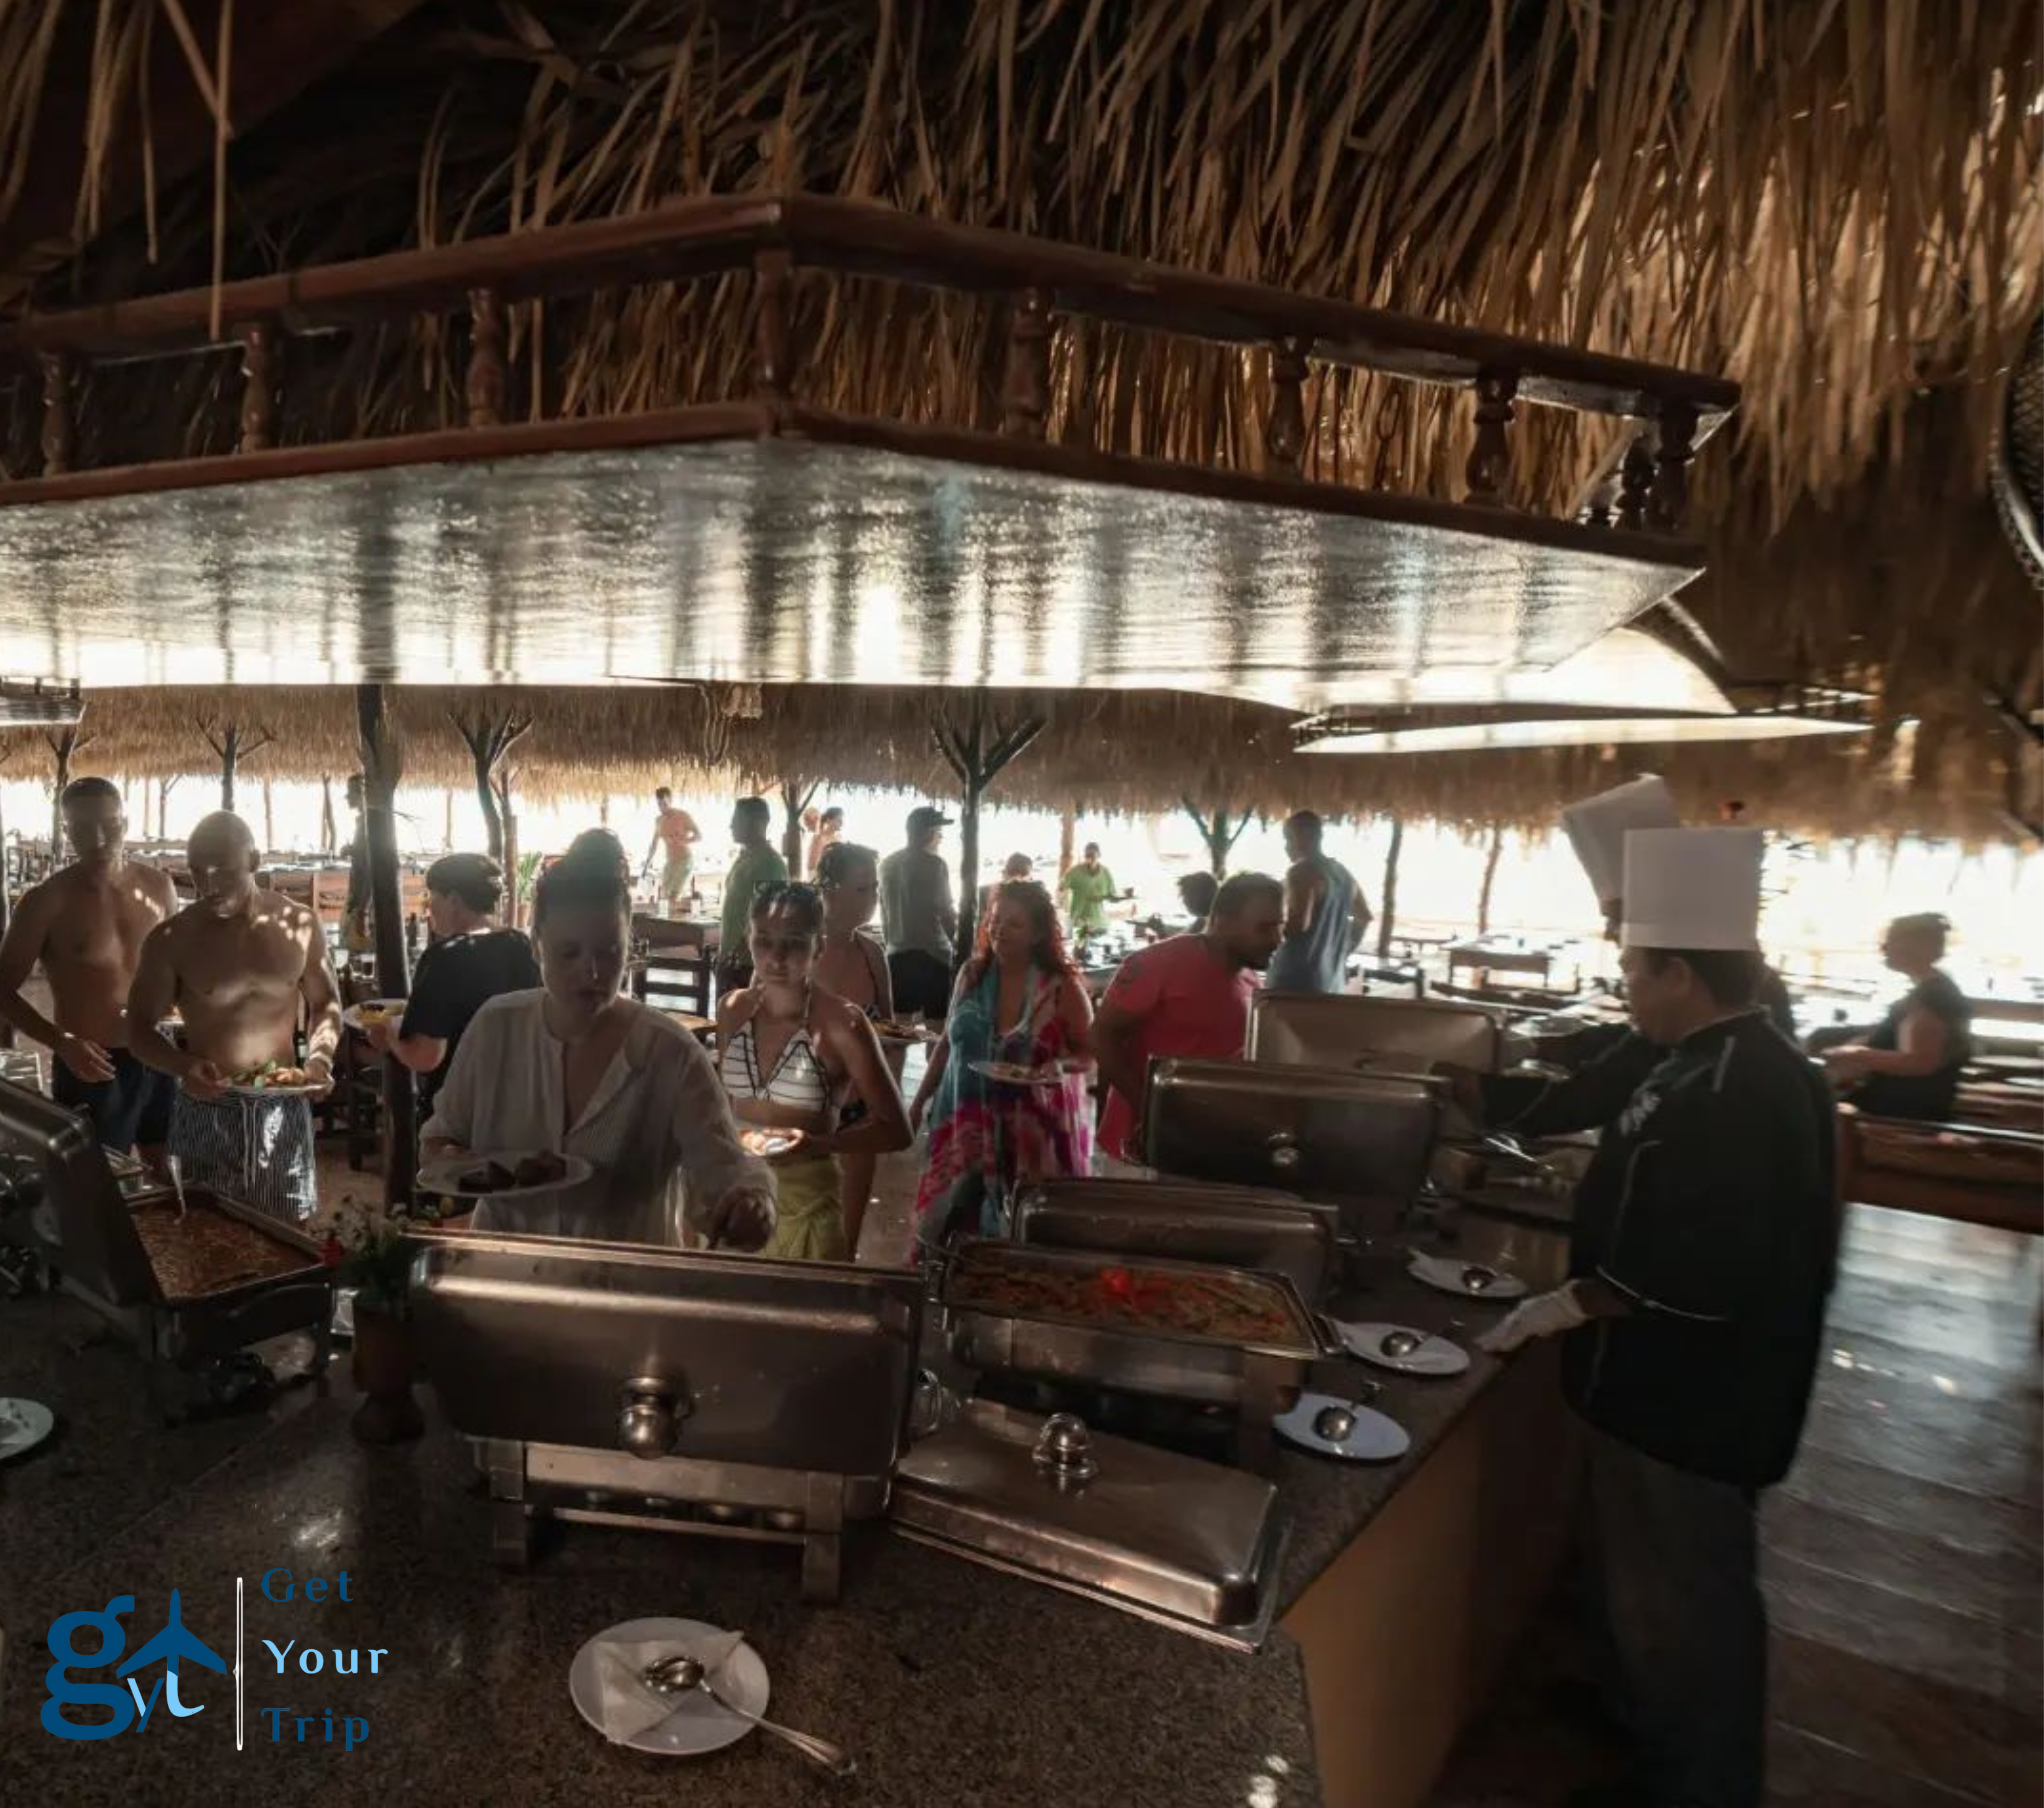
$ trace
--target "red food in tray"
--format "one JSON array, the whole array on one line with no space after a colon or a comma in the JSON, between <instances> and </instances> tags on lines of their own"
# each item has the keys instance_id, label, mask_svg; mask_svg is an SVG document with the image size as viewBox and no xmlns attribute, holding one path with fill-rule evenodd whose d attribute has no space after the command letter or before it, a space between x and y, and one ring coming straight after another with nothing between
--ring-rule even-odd
<instances>
[{"instance_id":1,"label":"red food in tray","mask_svg":"<svg viewBox=\"0 0 2044 1808\"><path fill-rule=\"evenodd\" d=\"M1282 1291L1256 1277L1221 1273L1195 1274L1130 1264L1091 1269L1035 1264L997 1248L977 1247L962 1252L952 1263L944 1292L948 1305L978 1307L1022 1317L1050 1319L1122 1329L1176 1333L1238 1343L1295 1345L1302 1330Z\"/></svg>"}]
</instances>

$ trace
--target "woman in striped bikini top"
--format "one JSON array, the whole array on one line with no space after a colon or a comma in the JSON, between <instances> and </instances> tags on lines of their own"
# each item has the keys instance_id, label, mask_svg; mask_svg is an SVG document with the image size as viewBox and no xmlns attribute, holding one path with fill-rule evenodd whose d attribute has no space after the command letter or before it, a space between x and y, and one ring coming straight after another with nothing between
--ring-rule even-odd
<instances>
[{"instance_id":1,"label":"woman in striped bikini top","mask_svg":"<svg viewBox=\"0 0 2044 1808\"><path fill-rule=\"evenodd\" d=\"M905 1109L870 1022L858 1008L813 984L812 969L820 944L824 912L820 895L809 885L780 882L761 887L750 906L749 937L754 966L752 984L718 1000L719 1075L742 1127L798 1129L804 1139L775 1169L780 1211L778 1229L763 1253L787 1259L842 1260L848 1257L835 1155L903 1149L910 1141ZM868 1112L854 1123L843 1124L839 1107L851 1095L863 1101Z\"/></svg>"}]
</instances>

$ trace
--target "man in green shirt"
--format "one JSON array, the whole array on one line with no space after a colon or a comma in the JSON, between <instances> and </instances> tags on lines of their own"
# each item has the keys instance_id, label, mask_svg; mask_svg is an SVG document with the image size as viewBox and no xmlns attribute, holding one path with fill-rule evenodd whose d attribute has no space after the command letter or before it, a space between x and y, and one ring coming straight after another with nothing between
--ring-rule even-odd
<instances>
[{"instance_id":1,"label":"man in green shirt","mask_svg":"<svg viewBox=\"0 0 2044 1808\"><path fill-rule=\"evenodd\" d=\"M749 914L755 893L764 884L788 881L789 873L783 856L769 841L771 810L766 800L756 796L739 799L733 811L730 830L739 850L725 878L720 921L720 952L716 976L720 992L737 989L749 983L752 966L749 943Z\"/></svg>"},{"instance_id":2,"label":"man in green shirt","mask_svg":"<svg viewBox=\"0 0 2044 1808\"><path fill-rule=\"evenodd\" d=\"M1082 939L1104 933L1107 927L1106 904L1120 894L1111 872L1101 863L1099 844L1086 844L1082 861L1068 868L1061 883L1070 925L1076 938Z\"/></svg>"}]
</instances>

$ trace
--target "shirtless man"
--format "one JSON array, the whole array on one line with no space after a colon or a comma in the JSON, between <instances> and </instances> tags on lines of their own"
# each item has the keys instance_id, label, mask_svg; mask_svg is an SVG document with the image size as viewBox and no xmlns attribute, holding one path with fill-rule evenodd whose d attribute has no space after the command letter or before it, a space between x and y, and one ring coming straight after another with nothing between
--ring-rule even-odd
<instances>
[{"instance_id":1,"label":"shirtless man","mask_svg":"<svg viewBox=\"0 0 2044 1808\"><path fill-rule=\"evenodd\" d=\"M316 1207L311 1096L229 1093L230 1076L265 1062L292 1063L300 997L309 1015L307 1074L319 1097L329 1090L340 1026L336 987L321 930L313 912L256 884L256 853L249 827L233 814L215 813L196 826L187 852L198 900L153 931L145 942L129 999L132 1047L142 1061L181 1082L171 1113L169 1152L180 1159L185 1178L300 1224ZM174 1003L184 1018L188 1047L179 1050L155 1028Z\"/></svg>"},{"instance_id":2,"label":"shirtless man","mask_svg":"<svg viewBox=\"0 0 2044 1808\"><path fill-rule=\"evenodd\" d=\"M152 1164L160 1160L168 1129L173 1087L166 1077L144 1066L132 1052L126 1007L143 940L177 908L169 875L124 859L125 818L119 791L106 778L86 776L67 785L59 806L76 859L22 897L0 948L0 1019L53 1051L52 1092L56 1101L88 1116L103 1145L124 1153L136 1148ZM22 996L22 986L39 959L52 996L54 1018L47 1018Z\"/></svg>"}]
</instances>

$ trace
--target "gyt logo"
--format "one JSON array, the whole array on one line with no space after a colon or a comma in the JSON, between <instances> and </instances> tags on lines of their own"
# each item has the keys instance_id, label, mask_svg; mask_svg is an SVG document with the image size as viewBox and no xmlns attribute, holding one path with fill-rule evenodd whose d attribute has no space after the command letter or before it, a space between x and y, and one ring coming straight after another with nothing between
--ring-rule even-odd
<instances>
[{"instance_id":1,"label":"gyt logo","mask_svg":"<svg viewBox=\"0 0 2044 1808\"><path fill-rule=\"evenodd\" d=\"M204 1704L186 1705L181 1701L178 1684L180 1662L187 1659L226 1674L225 1661L182 1625L179 1591L172 1590L167 1624L115 1670L116 1683L72 1681L70 1670L100 1669L121 1656L128 1635L119 1617L134 1611L133 1595L116 1596L101 1612L79 1611L63 1615L50 1626L46 1643L54 1661L44 1677L49 1696L40 1713L47 1732L69 1740L101 1740L117 1736L139 1720L145 1726L160 1696L175 1717L184 1718L204 1712ZM64 1717L63 1707L73 1703L102 1705L113 1709L113 1718L102 1723L81 1725ZM74 1640L87 1627L99 1632L99 1648L90 1654L77 1651ZM136 1674L162 1662L167 1668L145 1695Z\"/></svg>"}]
</instances>

